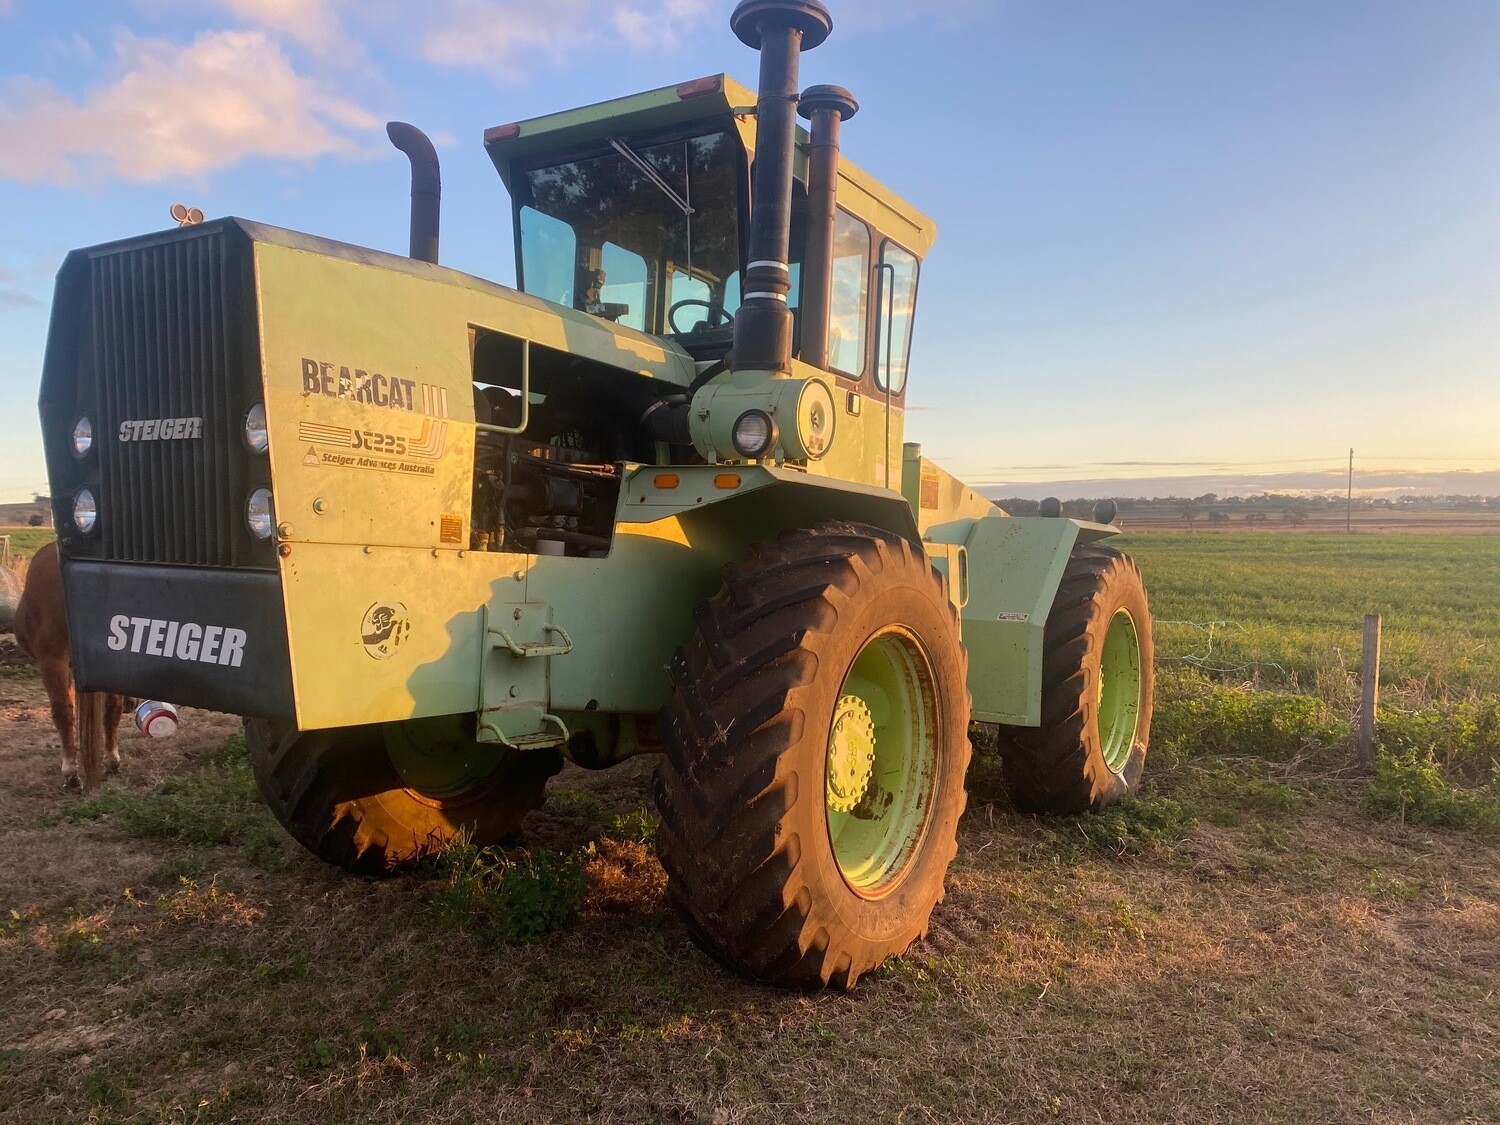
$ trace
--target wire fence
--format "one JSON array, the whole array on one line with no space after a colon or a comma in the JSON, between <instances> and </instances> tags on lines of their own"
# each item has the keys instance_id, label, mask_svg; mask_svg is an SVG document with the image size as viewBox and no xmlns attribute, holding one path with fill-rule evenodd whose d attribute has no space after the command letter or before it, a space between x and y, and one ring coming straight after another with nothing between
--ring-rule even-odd
<instances>
[{"instance_id":1,"label":"wire fence","mask_svg":"<svg viewBox=\"0 0 1500 1125\"><path fill-rule=\"evenodd\" d=\"M1168 626L1197 630L1201 639L1192 646L1193 651L1170 656L1157 655L1158 663L1180 663L1211 675L1249 677L1264 671L1273 671L1283 677L1290 678L1293 670L1273 661L1255 661L1238 659L1230 653L1223 650L1222 641L1225 633L1249 636L1249 631L1240 622L1224 620L1202 622L1156 619L1152 625L1157 628Z\"/></svg>"}]
</instances>

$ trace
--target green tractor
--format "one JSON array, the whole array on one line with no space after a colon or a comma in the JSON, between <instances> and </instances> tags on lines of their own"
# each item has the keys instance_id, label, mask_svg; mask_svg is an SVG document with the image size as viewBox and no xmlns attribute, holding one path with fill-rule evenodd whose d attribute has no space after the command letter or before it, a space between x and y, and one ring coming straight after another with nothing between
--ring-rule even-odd
<instances>
[{"instance_id":1,"label":"green tractor","mask_svg":"<svg viewBox=\"0 0 1500 1125\"><path fill-rule=\"evenodd\" d=\"M720 75L486 131L485 148L512 196L519 285L513 289L437 265L439 173L430 143L409 125L388 130L412 162L412 254L402 257L229 218L73 252L59 274L40 402L79 685L242 714L256 778L274 815L311 852L352 872L383 873L423 860L463 833L482 846L512 835L566 758L592 769L660 752L655 790L670 898L696 942L723 963L762 982L845 988L925 933L956 847L972 721L996 725L1009 788L1019 807L1063 815L1103 809L1140 782L1153 700L1151 620L1140 575L1129 558L1103 545L1111 519L1011 518L902 441L920 263L936 237L933 221L839 156L840 125L857 110L848 91L823 85L798 93L799 59L833 29L819 0L743 0L731 28L760 58L758 93Z\"/></svg>"}]
</instances>

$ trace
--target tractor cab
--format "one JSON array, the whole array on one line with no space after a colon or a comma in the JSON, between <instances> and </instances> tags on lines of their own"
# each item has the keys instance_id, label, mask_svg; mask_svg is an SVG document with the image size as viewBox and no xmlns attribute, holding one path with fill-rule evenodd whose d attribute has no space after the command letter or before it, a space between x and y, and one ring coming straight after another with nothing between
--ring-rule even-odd
<instances>
[{"instance_id":1,"label":"tractor cab","mask_svg":"<svg viewBox=\"0 0 1500 1125\"><path fill-rule=\"evenodd\" d=\"M655 336L670 338L700 362L720 361L734 344L733 322L743 300L757 131L755 93L721 75L486 131L486 147L512 196L518 284L528 294ZM829 291L816 339L810 339L803 298L814 137L799 127L793 165L786 303L793 316L793 353L847 386L900 398L904 390L920 261L936 237L932 221L844 160L838 162L831 223L832 263L828 278L812 281Z\"/></svg>"}]
</instances>

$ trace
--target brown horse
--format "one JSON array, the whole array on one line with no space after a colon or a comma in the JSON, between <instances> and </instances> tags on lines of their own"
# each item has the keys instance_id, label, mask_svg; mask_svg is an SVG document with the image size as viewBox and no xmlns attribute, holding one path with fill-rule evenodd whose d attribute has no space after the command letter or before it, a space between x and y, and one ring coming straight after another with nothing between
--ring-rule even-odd
<instances>
[{"instance_id":1,"label":"brown horse","mask_svg":"<svg viewBox=\"0 0 1500 1125\"><path fill-rule=\"evenodd\" d=\"M61 770L66 788L88 791L97 786L104 775L113 776L119 769L118 727L127 702L122 695L88 692L75 695L72 673L59 560L56 545L50 543L36 553L27 572L24 589L16 609L14 631L19 646L39 665L43 683L50 701L52 719L61 740Z\"/></svg>"}]
</instances>

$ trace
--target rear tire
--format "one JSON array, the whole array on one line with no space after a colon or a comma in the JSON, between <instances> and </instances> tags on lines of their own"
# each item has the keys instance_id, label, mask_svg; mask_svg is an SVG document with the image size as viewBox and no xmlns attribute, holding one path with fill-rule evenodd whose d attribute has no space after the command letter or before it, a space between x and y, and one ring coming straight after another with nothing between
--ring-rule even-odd
<instances>
[{"instance_id":1,"label":"rear tire","mask_svg":"<svg viewBox=\"0 0 1500 1125\"><path fill-rule=\"evenodd\" d=\"M246 718L244 729L254 777L271 811L290 835L319 858L352 873L379 875L409 866L442 850L462 832L479 847L492 845L515 833L526 813L543 803L546 781L562 768L561 754L550 750L526 752L483 750L496 758L492 769L460 792L424 792L411 787L394 766L388 744L389 726L377 725L302 732L289 722Z\"/></svg>"},{"instance_id":2,"label":"rear tire","mask_svg":"<svg viewBox=\"0 0 1500 1125\"><path fill-rule=\"evenodd\" d=\"M1139 787L1148 747L1152 715L1154 647L1148 601L1140 572L1130 557L1110 548L1089 544L1074 548L1045 627L1041 723L1038 728L999 726L998 741L1008 790L1015 806L1025 811L1062 815L1101 811Z\"/></svg>"},{"instance_id":3,"label":"rear tire","mask_svg":"<svg viewBox=\"0 0 1500 1125\"><path fill-rule=\"evenodd\" d=\"M668 895L695 941L722 964L757 980L782 986L851 988L859 978L924 935L956 848L956 827L965 805L963 781L969 758L967 660L943 582L918 545L873 527L833 522L756 546L749 561L725 568L722 591L696 609L697 634L672 660L675 695L660 716L666 754L657 774L658 852L669 877Z\"/></svg>"}]
</instances>

